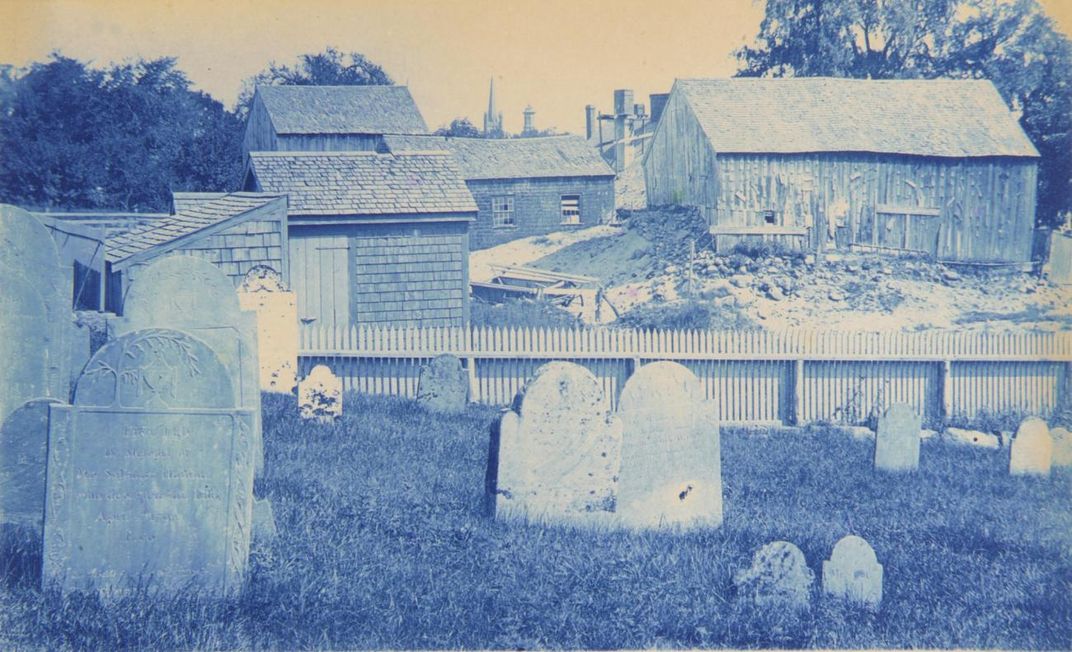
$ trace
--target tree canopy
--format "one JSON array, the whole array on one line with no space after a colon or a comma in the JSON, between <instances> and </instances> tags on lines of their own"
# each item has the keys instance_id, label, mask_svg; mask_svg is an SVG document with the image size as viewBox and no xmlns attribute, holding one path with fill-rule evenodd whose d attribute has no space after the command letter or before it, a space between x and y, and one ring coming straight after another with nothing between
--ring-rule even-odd
<instances>
[{"instance_id":1,"label":"tree canopy","mask_svg":"<svg viewBox=\"0 0 1072 652\"><path fill-rule=\"evenodd\" d=\"M833 76L867 78L990 78L1009 105L1020 114L1020 123L1041 153L1037 221L1045 225L1057 225L1072 208L1072 43L1033 0L767 0L764 18L754 44L738 49L739 76Z\"/></svg>"},{"instance_id":2,"label":"tree canopy","mask_svg":"<svg viewBox=\"0 0 1072 652\"><path fill-rule=\"evenodd\" d=\"M323 52L301 54L295 62L289 65L272 61L267 68L245 81L236 106L236 112L244 116L252 97L255 85L390 85L395 82L383 68L360 53L355 52L343 53L330 45Z\"/></svg>"},{"instance_id":3,"label":"tree canopy","mask_svg":"<svg viewBox=\"0 0 1072 652\"><path fill-rule=\"evenodd\" d=\"M462 137L479 138L484 136L481 130L477 129L468 118L462 117L453 119L448 126L442 126L435 131L434 134L440 136Z\"/></svg>"}]
</instances>

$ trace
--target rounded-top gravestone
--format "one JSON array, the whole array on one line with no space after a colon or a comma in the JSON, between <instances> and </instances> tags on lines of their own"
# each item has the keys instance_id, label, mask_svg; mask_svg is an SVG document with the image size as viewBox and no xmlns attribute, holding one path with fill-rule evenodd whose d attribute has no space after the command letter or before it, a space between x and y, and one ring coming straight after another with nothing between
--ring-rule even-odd
<instances>
[{"instance_id":1,"label":"rounded-top gravestone","mask_svg":"<svg viewBox=\"0 0 1072 652\"><path fill-rule=\"evenodd\" d=\"M1065 467L1072 466L1072 432L1065 428L1054 428L1051 432L1051 436L1053 441L1052 462L1052 466Z\"/></svg>"},{"instance_id":2,"label":"rounded-top gravestone","mask_svg":"<svg viewBox=\"0 0 1072 652\"><path fill-rule=\"evenodd\" d=\"M0 427L0 523L30 526L36 530L39 536L44 514L45 490L45 476L50 406L60 402L55 399L37 399L26 403L9 414Z\"/></svg>"},{"instance_id":3,"label":"rounded-top gravestone","mask_svg":"<svg viewBox=\"0 0 1072 652\"><path fill-rule=\"evenodd\" d=\"M756 551L753 557L751 567L738 572L733 579L739 598L759 606L787 607L794 609L805 609L809 607L814 578L814 574L808 566L801 550L791 542L777 541L765 545Z\"/></svg>"},{"instance_id":4,"label":"rounded-top gravestone","mask_svg":"<svg viewBox=\"0 0 1072 652\"><path fill-rule=\"evenodd\" d=\"M455 414L464 412L468 403L469 391L469 380L468 373L463 367L460 359L453 355L445 354L436 357L420 368L416 401L428 409L436 413Z\"/></svg>"},{"instance_id":5,"label":"rounded-top gravestone","mask_svg":"<svg viewBox=\"0 0 1072 652\"><path fill-rule=\"evenodd\" d=\"M342 383L341 379L334 375L330 367L321 364L315 366L310 372L299 384L299 402L300 416L304 419L315 420L326 423L330 423L341 417L343 412Z\"/></svg>"},{"instance_id":6,"label":"rounded-top gravestone","mask_svg":"<svg viewBox=\"0 0 1072 652\"><path fill-rule=\"evenodd\" d=\"M240 308L256 315L260 389L264 391L279 393L293 393L297 384L297 366L299 335L296 294L287 290L280 274L269 266L260 265L253 267L245 276L237 292Z\"/></svg>"},{"instance_id":7,"label":"rounded-top gravestone","mask_svg":"<svg viewBox=\"0 0 1072 652\"><path fill-rule=\"evenodd\" d=\"M823 562L823 591L827 595L863 605L877 610L882 598L883 567L879 564L874 551L868 542L861 537L850 535L844 537L835 544L829 560Z\"/></svg>"},{"instance_id":8,"label":"rounded-top gravestone","mask_svg":"<svg viewBox=\"0 0 1072 652\"><path fill-rule=\"evenodd\" d=\"M1048 476L1051 470L1053 447L1053 440L1046 422L1036 417L1030 417L1021 423L1013 440L1010 453L1010 463L1009 470L1011 475L1033 475Z\"/></svg>"},{"instance_id":9,"label":"rounded-top gravestone","mask_svg":"<svg viewBox=\"0 0 1072 652\"><path fill-rule=\"evenodd\" d=\"M245 275L239 286L238 291L247 293L256 292L267 292L272 293L287 292L286 284L283 281L281 274L271 267L264 265L258 265L251 268Z\"/></svg>"}]
</instances>

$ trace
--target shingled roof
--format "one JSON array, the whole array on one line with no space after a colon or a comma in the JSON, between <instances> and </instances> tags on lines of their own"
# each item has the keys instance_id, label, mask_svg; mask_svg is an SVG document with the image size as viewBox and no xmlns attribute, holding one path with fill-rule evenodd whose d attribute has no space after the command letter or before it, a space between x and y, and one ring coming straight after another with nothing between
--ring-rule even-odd
<instances>
[{"instance_id":1,"label":"shingled roof","mask_svg":"<svg viewBox=\"0 0 1072 652\"><path fill-rule=\"evenodd\" d=\"M458 166L447 151L408 152L393 154L359 151L347 152L251 152L250 171L260 189L266 192L288 193L290 215L368 215L446 213L476 213L477 207L465 184Z\"/></svg>"},{"instance_id":2,"label":"shingled roof","mask_svg":"<svg viewBox=\"0 0 1072 652\"><path fill-rule=\"evenodd\" d=\"M120 263L136 255L173 241L223 223L241 221L242 216L282 197L276 194L237 192L233 193L175 193L174 202L176 212L149 225L108 239L106 243L106 261L113 263Z\"/></svg>"},{"instance_id":3,"label":"shingled roof","mask_svg":"<svg viewBox=\"0 0 1072 652\"><path fill-rule=\"evenodd\" d=\"M428 129L407 87L374 85L370 86L257 86L256 93L266 108L276 134L427 134Z\"/></svg>"},{"instance_id":4,"label":"shingled roof","mask_svg":"<svg viewBox=\"0 0 1072 652\"><path fill-rule=\"evenodd\" d=\"M594 176L614 176L614 172L602 158L597 150L583 138L573 135L502 139L463 138L432 136L385 136L388 149L395 152L437 149L450 151L457 161L466 180Z\"/></svg>"},{"instance_id":5,"label":"shingled roof","mask_svg":"<svg viewBox=\"0 0 1072 652\"><path fill-rule=\"evenodd\" d=\"M677 79L672 92L683 95L716 152L739 153L864 152L950 157L1006 156L1037 157L1038 153L989 80L867 80L828 78L757 79L739 78L731 79Z\"/></svg>"}]
</instances>

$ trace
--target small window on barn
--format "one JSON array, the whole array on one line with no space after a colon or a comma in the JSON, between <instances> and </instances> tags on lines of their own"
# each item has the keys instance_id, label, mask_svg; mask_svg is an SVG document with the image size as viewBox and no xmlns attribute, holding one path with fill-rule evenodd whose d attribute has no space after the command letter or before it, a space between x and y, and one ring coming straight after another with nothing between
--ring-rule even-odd
<instances>
[{"instance_id":1,"label":"small window on barn","mask_svg":"<svg viewBox=\"0 0 1072 652\"><path fill-rule=\"evenodd\" d=\"M580 195L563 195L561 198L561 206L562 224L573 225L577 225L581 224L580 204Z\"/></svg>"},{"instance_id":2,"label":"small window on barn","mask_svg":"<svg viewBox=\"0 0 1072 652\"><path fill-rule=\"evenodd\" d=\"M776 215L774 210L763 210L759 212L764 223L769 225L773 225L777 224L777 220Z\"/></svg>"},{"instance_id":3,"label":"small window on barn","mask_svg":"<svg viewBox=\"0 0 1072 652\"><path fill-rule=\"evenodd\" d=\"M492 224L494 228L506 228L516 226L514 215L513 196L498 196L492 198Z\"/></svg>"}]
</instances>

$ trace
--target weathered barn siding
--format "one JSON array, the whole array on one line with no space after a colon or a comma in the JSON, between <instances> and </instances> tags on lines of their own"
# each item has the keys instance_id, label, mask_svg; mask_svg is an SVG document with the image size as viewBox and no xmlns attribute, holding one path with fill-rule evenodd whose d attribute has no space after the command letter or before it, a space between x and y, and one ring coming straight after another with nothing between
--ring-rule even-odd
<instances>
[{"instance_id":1,"label":"weathered barn siding","mask_svg":"<svg viewBox=\"0 0 1072 652\"><path fill-rule=\"evenodd\" d=\"M1036 164L1030 159L992 157L967 159L846 153L811 154L719 154L716 159L718 195L707 207L714 226L764 225L763 211L773 211L777 225L812 227L812 246L846 247L852 243L925 252L944 260L1029 262L1035 209Z\"/></svg>"},{"instance_id":2,"label":"weathered barn siding","mask_svg":"<svg viewBox=\"0 0 1072 652\"><path fill-rule=\"evenodd\" d=\"M565 230L585 228L603 223L613 217L615 202L613 177L571 177L563 178L501 179L466 181L467 185L478 207L478 217L470 230L473 249L486 248L519 238ZM513 197L514 226L498 227L493 226L492 199L506 196ZM561 201L564 195L579 195L580 201L581 224L562 224Z\"/></svg>"},{"instance_id":3,"label":"weathered barn siding","mask_svg":"<svg viewBox=\"0 0 1072 652\"><path fill-rule=\"evenodd\" d=\"M701 207L708 219L717 193L717 181L714 171L715 154L707 138L682 94L671 94L658 125L643 163L648 202L650 206L683 205Z\"/></svg>"},{"instance_id":4,"label":"weathered barn siding","mask_svg":"<svg viewBox=\"0 0 1072 652\"><path fill-rule=\"evenodd\" d=\"M252 151L270 151L277 149L277 136L266 108L257 96L253 98L247 118L243 139L243 159Z\"/></svg>"},{"instance_id":5,"label":"weathered barn siding","mask_svg":"<svg viewBox=\"0 0 1072 652\"><path fill-rule=\"evenodd\" d=\"M468 237L466 221L421 222L421 216L410 216L413 222L385 224L290 225L290 252L292 287L298 298L299 318L305 323L329 326L348 326L356 323L425 326L458 326L468 321Z\"/></svg>"}]
</instances>

